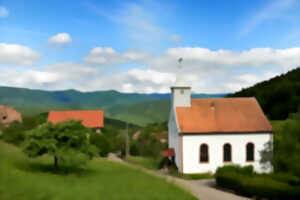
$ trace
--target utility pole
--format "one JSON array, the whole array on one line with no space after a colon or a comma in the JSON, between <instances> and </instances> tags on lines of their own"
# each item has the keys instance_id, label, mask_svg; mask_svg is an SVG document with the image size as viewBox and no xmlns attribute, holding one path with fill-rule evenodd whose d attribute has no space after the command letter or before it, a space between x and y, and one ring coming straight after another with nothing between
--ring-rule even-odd
<instances>
[{"instance_id":1,"label":"utility pole","mask_svg":"<svg viewBox=\"0 0 300 200\"><path fill-rule=\"evenodd\" d=\"M125 144L125 149L126 147L125 152L125 158L127 159L129 155L130 151L129 141L128 126L128 122L126 122L126 136L125 141L126 139Z\"/></svg>"}]
</instances>

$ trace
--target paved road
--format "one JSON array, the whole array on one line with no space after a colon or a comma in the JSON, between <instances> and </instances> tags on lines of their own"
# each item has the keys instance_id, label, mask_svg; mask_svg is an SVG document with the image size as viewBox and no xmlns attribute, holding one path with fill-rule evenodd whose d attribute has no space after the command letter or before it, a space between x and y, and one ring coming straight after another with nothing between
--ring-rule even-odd
<instances>
[{"instance_id":1,"label":"paved road","mask_svg":"<svg viewBox=\"0 0 300 200\"><path fill-rule=\"evenodd\" d=\"M192 180L187 180L171 176L158 171L157 171L146 169L140 166L134 165L130 163L124 161L118 158L113 155L108 156L108 160L114 161L123 164L127 165L127 166L139 169L149 174L150 174L161 177L166 178L166 180L172 182L176 184L187 191L190 191L197 199L204 200L248 200L248 198L239 196L235 194L220 190L215 188L215 181L214 179Z\"/></svg>"}]
</instances>

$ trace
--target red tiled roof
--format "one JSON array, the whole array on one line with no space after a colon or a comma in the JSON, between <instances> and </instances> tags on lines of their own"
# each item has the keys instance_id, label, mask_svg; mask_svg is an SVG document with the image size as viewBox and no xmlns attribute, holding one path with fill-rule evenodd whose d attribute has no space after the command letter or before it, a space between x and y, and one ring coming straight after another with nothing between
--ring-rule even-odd
<instances>
[{"instance_id":1,"label":"red tiled roof","mask_svg":"<svg viewBox=\"0 0 300 200\"><path fill-rule=\"evenodd\" d=\"M272 127L263 112L255 98L213 98L209 99L191 99L191 107L176 107L176 111L178 124L181 132L184 133L217 133L258 132L272 132Z\"/></svg>"},{"instance_id":2,"label":"red tiled roof","mask_svg":"<svg viewBox=\"0 0 300 200\"><path fill-rule=\"evenodd\" d=\"M78 120L82 121L83 125L90 128L96 128L103 127L104 125L104 114L102 110L88 110L84 111L80 110L81 111L51 111L48 116L48 122L52 122L54 124L64 121L71 120Z\"/></svg>"},{"instance_id":3,"label":"red tiled roof","mask_svg":"<svg viewBox=\"0 0 300 200\"><path fill-rule=\"evenodd\" d=\"M174 149L173 148L169 148L167 149L162 152L162 156L165 157L174 157L175 156Z\"/></svg>"}]
</instances>

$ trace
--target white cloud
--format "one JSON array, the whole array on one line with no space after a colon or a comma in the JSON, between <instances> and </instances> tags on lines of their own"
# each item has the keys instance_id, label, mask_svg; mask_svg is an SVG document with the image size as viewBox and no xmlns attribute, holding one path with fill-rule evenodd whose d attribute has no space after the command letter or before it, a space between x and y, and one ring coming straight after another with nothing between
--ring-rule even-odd
<instances>
[{"instance_id":1,"label":"white cloud","mask_svg":"<svg viewBox=\"0 0 300 200\"><path fill-rule=\"evenodd\" d=\"M58 90L74 88L81 89L80 87L84 82L84 84L90 80L96 78L96 76L99 76L100 72L98 69L83 65L67 62L65 63L55 63L55 64L43 67L39 70L30 70L22 71L15 69L8 69L0 70L0 85L4 85L11 86L32 88L39 89L43 89Z\"/></svg>"},{"instance_id":2,"label":"white cloud","mask_svg":"<svg viewBox=\"0 0 300 200\"><path fill-rule=\"evenodd\" d=\"M284 17L289 9L298 1L294 0L274 0L272 1L268 1L271 2L266 5L266 6L259 10L247 20L240 33L240 35L245 35L247 34L258 26L269 20L275 20Z\"/></svg>"},{"instance_id":3,"label":"white cloud","mask_svg":"<svg viewBox=\"0 0 300 200\"><path fill-rule=\"evenodd\" d=\"M103 66L107 66L119 64L131 61L134 61L143 59L146 55L146 54L138 50L132 50L134 49L129 50L123 54L118 52L112 48L110 47L95 47L89 52L87 56L84 57L84 59L87 63L91 64L95 64Z\"/></svg>"},{"instance_id":4,"label":"white cloud","mask_svg":"<svg viewBox=\"0 0 300 200\"><path fill-rule=\"evenodd\" d=\"M153 90L159 92L167 92L173 83L171 80L175 80L175 73L184 74L185 83L193 86L193 90L199 92L232 92L252 85L256 83L292 69L300 65L300 48L277 49L267 48L258 48L242 51L218 50L214 51L209 49L194 47L196 48L187 47L183 48L171 48L166 50L163 54L155 55L137 50L133 52L127 51L122 53L118 52L111 48L108 48L110 53L102 49L98 51L91 51L89 55L102 60L97 64L108 65L125 64L129 62L133 62L142 66L147 66L149 69L143 70L133 69L121 75L110 77L107 80L108 83L114 82L119 83L116 87L111 85L112 88L122 91L148 92ZM179 57L183 57L183 68L178 73L177 62ZM93 55L92 52L99 53ZM89 62L93 64L98 62ZM127 57L124 55L132 55ZM99 84L92 84L96 86Z\"/></svg>"},{"instance_id":5,"label":"white cloud","mask_svg":"<svg viewBox=\"0 0 300 200\"><path fill-rule=\"evenodd\" d=\"M179 35L173 34L175 35L172 35L169 39L171 42L176 43L180 43L182 39L181 38Z\"/></svg>"},{"instance_id":6,"label":"white cloud","mask_svg":"<svg viewBox=\"0 0 300 200\"><path fill-rule=\"evenodd\" d=\"M144 70L138 69L132 69L128 71L110 76L102 76L86 84L91 86L90 90L99 90L101 87L101 90L113 89L118 91L130 93L134 92L145 93L154 93L158 92L160 93L169 92L170 86L175 80L175 74L171 73L164 73L149 69Z\"/></svg>"},{"instance_id":7,"label":"white cloud","mask_svg":"<svg viewBox=\"0 0 300 200\"><path fill-rule=\"evenodd\" d=\"M153 68L158 69L166 71L174 71L178 57L183 57L183 71L186 72L191 72L191 73L199 71L208 72L215 71L213 72L224 71L239 68L255 68L255 69L271 67L272 68L289 69L298 66L300 63L300 48L277 49L267 48L256 48L245 51L238 52L227 50L221 50L213 51L208 49L202 48L191 48L188 47L184 48L171 48L166 51L163 55L157 56L153 58L145 61Z\"/></svg>"},{"instance_id":8,"label":"white cloud","mask_svg":"<svg viewBox=\"0 0 300 200\"><path fill-rule=\"evenodd\" d=\"M31 66L37 63L41 58L41 56L39 52L33 50L28 47L16 44L14 44L0 43L0 65L10 65L27 66Z\"/></svg>"},{"instance_id":9,"label":"white cloud","mask_svg":"<svg viewBox=\"0 0 300 200\"><path fill-rule=\"evenodd\" d=\"M72 42L72 38L71 38L70 34L66 33L59 33L49 38L48 41L49 44L54 46L55 47L64 47Z\"/></svg>"},{"instance_id":10,"label":"white cloud","mask_svg":"<svg viewBox=\"0 0 300 200\"><path fill-rule=\"evenodd\" d=\"M204 93L223 93L236 91L272 77L276 75L299 66L300 62L300 48L279 49L259 48L242 51L218 50L214 51L209 49L199 48L170 48L160 55L156 55L138 50L131 49L124 52L119 52L110 47L96 47L89 52L85 59L89 64L83 65L72 63L57 63L49 66L45 66L37 70L27 70L20 76L18 68L12 69L0 70L0 85L7 85L34 88L47 89L67 89L72 88L84 91L105 90L114 89L123 92L131 92L150 93L155 92L162 93L169 92L171 87L175 81L175 73L182 74L184 82L192 86L193 91ZM98 65L103 66L124 65L128 66L132 62L136 68L132 68L127 71L109 68L98 68ZM183 57L183 69L178 70L176 66L178 57Z\"/></svg>"},{"instance_id":11,"label":"white cloud","mask_svg":"<svg viewBox=\"0 0 300 200\"><path fill-rule=\"evenodd\" d=\"M8 9L2 6L0 6L0 18L6 18L9 14L9 13Z\"/></svg>"}]
</instances>

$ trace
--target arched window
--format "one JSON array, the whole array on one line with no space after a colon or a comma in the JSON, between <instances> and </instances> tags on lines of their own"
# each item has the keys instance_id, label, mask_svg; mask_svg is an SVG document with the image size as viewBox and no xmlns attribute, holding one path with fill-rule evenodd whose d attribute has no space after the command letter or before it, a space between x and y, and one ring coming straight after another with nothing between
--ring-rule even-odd
<instances>
[{"instance_id":1,"label":"arched window","mask_svg":"<svg viewBox=\"0 0 300 200\"><path fill-rule=\"evenodd\" d=\"M232 153L231 150L232 152L231 145L228 143L227 143L223 145L223 161L226 162L231 162L232 158L232 154L231 156Z\"/></svg>"},{"instance_id":2,"label":"arched window","mask_svg":"<svg viewBox=\"0 0 300 200\"><path fill-rule=\"evenodd\" d=\"M246 146L246 161L254 161L254 144L252 143L248 143Z\"/></svg>"},{"instance_id":3,"label":"arched window","mask_svg":"<svg viewBox=\"0 0 300 200\"><path fill-rule=\"evenodd\" d=\"M201 144L200 147L200 162L209 162L209 158L208 145L206 144Z\"/></svg>"}]
</instances>

